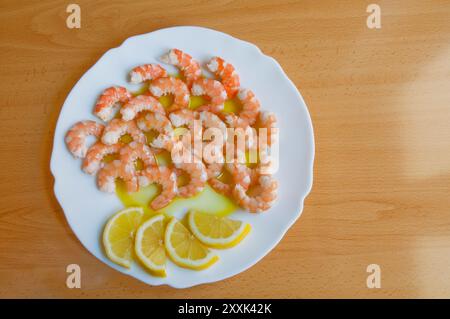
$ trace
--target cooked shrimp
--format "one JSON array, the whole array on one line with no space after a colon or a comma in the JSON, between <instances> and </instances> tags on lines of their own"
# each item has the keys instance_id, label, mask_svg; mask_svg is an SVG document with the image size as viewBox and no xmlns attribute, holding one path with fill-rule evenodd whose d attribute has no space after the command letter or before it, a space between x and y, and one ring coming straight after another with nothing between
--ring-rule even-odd
<instances>
[{"instance_id":1,"label":"cooked shrimp","mask_svg":"<svg viewBox=\"0 0 450 319\"><path fill-rule=\"evenodd\" d=\"M120 159L124 166L124 170L129 176L136 175L140 175L142 171L136 172L135 163L139 159L143 162L144 169L152 165L156 165L156 161L153 153L149 146L145 144L133 141L124 146L120 151Z\"/></svg>"},{"instance_id":2,"label":"cooked shrimp","mask_svg":"<svg viewBox=\"0 0 450 319\"><path fill-rule=\"evenodd\" d=\"M191 162L175 162L175 167L178 169L183 171L187 173L189 177L189 184L179 187L178 192L180 196L185 198L190 197L195 195L203 190L206 184L207 178L207 174L205 166L201 161L195 161Z\"/></svg>"},{"instance_id":3,"label":"cooked shrimp","mask_svg":"<svg viewBox=\"0 0 450 319\"><path fill-rule=\"evenodd\" d=\"M201 76L201 71L200 64L192 58L189 54L185 53L178 49L172 49L160 58L162 62L173 65L177 67L182 71L187 83L188 87L191 87L192 83Z\"/></svg>"},{"instance_id":4,"label":"cooked shrimp","mask_svg":"<svg viewBox=\"0 0 450 319\"><path fill-rule=\"evenodd\" d=\"M75 157L82 158L86 156L87 149L86 140L87 136L94 136L98 138L102 133L104 129L104 125L98 123L94 121L81 121L72 126L71 129L67 133L65 139L66 144L69 150Z\"/></svg>"},{"instance_id":5,"label":"cooked shrimp","mask_svg":"<svg viewBox=\"0 0 450 319\"><path fill-rule=\"evenodd\" d=\"M174 198L177 193L177 179L176 174L172 170L167 167L163 166L150 166L142 172L140 176L138 177L139 185L140 186L144 187L152 183L155 183L161 185L162 189L160 194L150 203L150 207L154 210L157 210L169 204L172 199Z\"/></svg>"},{"instance_id":6,"label":"cooked shrimp","mask_svg":"<svg viewBox=\"0 0 450 319\"><path fill-rule=\"evenodd\" d=\"M173 111L178 109L187 108L189 104L189 96L190 98L189 90L185 83L181 80L173 77L163 77L165 78L160 78L152 82L149 87L150 92L156 97L160 97L167 94L174 94L174 103L169 107L169 111Z\"/></svg>"},{"instance_id":7,"label":"cooked shrimp","mask_svg":"<svg viewBox=\"0 0 450 319\"><path fill-rule=\"evenodd\" d=\"M256 184L254 187L252 196L248 194L246 189L241 185L237 184L233 190L233 196L237 203L242 207L253 213L258 212L264 211L270 208L273 204L277 196L278 182L270 175L259 175L256 179Z\"/></svg>"},{"instance_id":8,"label":"cooked shrimp","mask_svg":"<svg viewBox=\"0 0 450 319\"><path fill-rule=\"evenodd\" d=\"M140 95L131 99L119 110L122 115L122 120L129 121L135 118L138 113L142 111L149 111L158 113L165 114L164 107L160 104L158 100L151 96L144 95Z\"/></svg>"},{"instance_id":9,"label":"cooked shrimp","mask_svg":"<svg viewBox=\"0 0 450 319\"><path fill-rule=\"evenodd\" d=\"M149 144L153 147L170 151L172 148L174 140L174 136L173 129L171 123L168 118L164 115L160 113L148 113L137 119L137 125L142 131L147 132L153 130L157 131L160 134Z\"/></svg>"},{"instance_id":10,"label":"cooked shrimp","mask_svg":"<svg viewBox=\"0 0 450 319\"><path fill-rule=\"evenodd\" d=\"M201 124L199 120L198 112L195 112L189 109L182 109L173 112L169 114L169 118L171 122L174 127L186 127L190 130L191 138L191 142L196 141L202 141L202 128Z\"/></svg>"},{"instance_id":11,"label":"cooked shrimp","mask_svg":"<svg viewBox=\"0 0 450 319\"><path fill-rule=\"evenodd\" d=\"M274 113L270 112L261 112L259 116L257 125L258 129L259 139L262 133L263 134L267 134L266 138L268 146L269 145L271 145L277 142L278 138L277 118L276 117ZM266 131L260 130L262 129L266 129Z\"/></svg>"},{"instance_id":12,"label":"cooked shrimp","mask_svg":"<svg viewBox=\"0 0 450 319\"><path fill-rule=\"evenodd\" d=\"M91 146L88 150L85 158L83 162L82 167L83 171L91 175L95 174L105 165L102 161L105 156L107 155L119 153L120 149L125 145L123 143L119 143L110 145L103 144L102 142L98 142Z\"/></svg>"},{"instance_id":13,"label":"cooked shrimp","mask_svg":"<svg viewBox=\"0 0 450 319\"><path fill-rule=\"evenodd\" d=\"M161 77L165 77L167 76L167 72L166 71L163 67L158 64L145 64L135 67L130 73L130 82L136 84L141 83L148 80L153 80L157 79Z\"/></svg>"},{"instance_id":14,"label":"cooked shrimp","mask_svg":"<svg viewBox=\"0 0 450 319\"><path fill-rule=\"evenodd\" d=\"M220 113L224 107L224 103L227 98L227 94L224 88L221 83L215 80L207 78L200 78L193 82L191 91L192 95L196 96L207 95L210 99L210 104L199 107L199 110L203 110L210 111L214 113Z\"/></svg>"},{"instance_id":15,"label":"cooked shrimp","mask_svg":"<svg viewBox=\"0 0 450 319\"><path fill-rule=\"evenodd\" d=\"M243 189L247 190L251 182L251 179L253 175L252 170L244 164L239 163L236 161L232 163L227 163L223 165L223 168L217 176L209 179L208 181L212 188L220 193L226 196L232 196L233 185L240 185ZM227 183L220 180L218 177L222 172L224 169L230 173L232 178L232 183Z\"/></svg>"},{"instance_id":16,"label":"cooked shrimp","mask_svg":"<svg viewBox=\"0 0 450 319\"><path fill-rule=\"evenodd\" d=\"M205 165L207 174L208 180L218 177L221 173L223 169L224 165L225 164L220 162L216 162L214 163L209 163L211 164L206 163Z\"/></svg>"},{"instance_id":17,"label":"cooked shrimp","mask_svg":"<svg viewBox=\"0 0 450 319\"><path fill-rule=\"evenodd\" d=\"M94 114L104 121L107 122L111 120L115 115L116 111L120 108L121 104L125 103L130 99L132 95L126 88L122 87L115 86L107 89L102 93L98 99L94 109Z\"/></svg>"},{"instance_id":18,"label":"cooked shrimp","mask_svg":"<svg viewBox=\"0 0 450 319\"><path fill-rule=\"evenodd\" d=\"M253 170L254 174L265 175L269 175L275 173L278 167L279 163L277 154L278 150L273 148L277 146L275 146L269 147L266 145L259 144L258 147L258 157L257 166Z\"/></svg>"},{"instance_id":19,"label":"cooked shrimp","mask_svg":"<svg viewBox=\"0 0 450 319\"><path fill-rule=\"evenodd\" d=\"M233 180L234 184L239 185L245 189L248 189L250 185L252 177L254 174L251 168L250 168L244 163L240 163L236 161L232 163L226 163L227 170L231 173Z\"/></svg>"},{"instance_id":20,"label":"cooked shrimp","mask_svg":"<svg viewBox=\"0 0 450 319\"><path fill-rule=\"evenodd\" d=\"M110 145L118 143L121 136L125 134L130 134L134 141L144 143L146 142L146 138L142 131L139 129L134 121L127 121L120 119L113 119L105 128L101 140L105 144Z\"/></svg>"},{"instance_id":21,"label":"cooked shrimp","mask_svg":"<svg viewBox=\"0 0 450 319\"><path fill-rule=\"evenodd\" d=\"M206 129L214 128L219 130L222 135L221 147L227 140L227 127L225 123L215 114L207 111L203 111L199 113L199 118L202 123L202 126ZM217 140L217 136L215 136L214 139Z\"/></svg>"},{"instance_id":22,"label":"cooked shrimp","mask_svg":"<svg viewBox=\"0 0 450 319\"><path fill-rule=\"evenodd\" d=\"M173 126L175 127L179 127L186 126L190 128L194 126L194 121L199 119L198 117L198 113L193 111L189 109L182 109L173 112L169 114L169 118L171 121Z\"/></svg>"},{"instance_id":23,"label":"cooked shrimp","mask_svg":"<svg viewBox=\"0 0 450 319\"><path fill-rule=\"evenodd\" d=\"M215 154L214 158L211 158L211 160L206 156L203 157L204 162L206 169L208 180L214 178L218 177L221 173L225 164L224 163L224 159L223 150L219 150L219 152Z\"/></svg>"},{"instance_id":24,"label":"cooked shrimp","mask_svg":"<svg viewBox=\"0 0 450 319\"><path fill-rule=\"evenodd\" d=\"M239 127L243 128L248 125L253 125L256 121L260 112L260 104L255 95L251 90L244 89L239 91L238 98L242 105L242 109L238 115L234 114L229 114L225 116L225 120L227 124L231 127Z\"/></svg>"},{"instance_id":25,"label":"cooked shrimp","mask_svg":"<svg viewBox=\"0 0 450 319\"><path fill-rule=\"evenodd\" d=\"M225 61L219 57L213 57L206 66L209 70L217 76L221 78L222 83L227 93L229 98L233 98L239 90L240 85L240 81L239 76L236 71L233 65Z\"/></svg>"},{"instance_id":26,"label":"cooked shrimp","mask_svg":"<svg viewBox=\"0 0 450 319\"><path fill-rule=\"evenodd\" d=\"M223 182L217 178L210 178L208 182L211 187L216 191L221 194L228 197L232 196L232 185L228 183Z\"/></svg>"},{"instance_id":27,"label":"cooked shrimp","mask_svg":"<svg viewBox=\"0 0 450 319\"><path fill-rule=\"evenodd\" d=\"M101 191L106 192L113 193L116 188L116 183L115 185L116 178L121 178L125 182L126 188L128 192L136 192L138 189L137 176L126 173L125 168L123 164L120 160L114 160L103 167L99 170L97 178L97 182L98 186Z\"/></svg>"},{"instance_id":28,"label":"cooked shrimp","mask_svg":"<svg viewBox=\"0 0 450 319\"><path fill-rule=\"evenodd\" d=\"M253 149L257 144L258 133L256 129L247 124L243 127L229 128L227 130L227 140L225 146L225 151L227 162L232 161L238 155L242 158L247 150Z\"/></svg>"}]
</instances>

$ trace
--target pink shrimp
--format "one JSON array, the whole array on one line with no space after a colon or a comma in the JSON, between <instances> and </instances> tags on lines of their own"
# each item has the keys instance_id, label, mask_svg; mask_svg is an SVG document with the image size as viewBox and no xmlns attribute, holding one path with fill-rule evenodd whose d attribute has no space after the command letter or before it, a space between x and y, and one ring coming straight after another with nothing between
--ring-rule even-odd
<instances>
[{"instance_id":1,"label":"pink shrimp","mask_svg":"<svg viewBox=\"0 0 450 319\"><path fill-rule=\"evenodd\" d=\"M233 98L236 94L239 89L240 85L240 81L239 76L236 71L233 65L225 61L219 57L213 57L206 66L210 71L220 78L229 98Z\"/></svg>"},{"instance_id":2,"label":"pink shrimp","mask_svg":"<svg viewBox=\"0 0 450 319\"><path fill-rule=\"evenodd\" d=\"M203 160L206 166L208 178L209 179L219 176L223 168L224 160L223 147L227 140L227 128L225 124L218 116L210 112L204 111L199 113L199 117L205 130L203 137L204 140L202 149L203 155Z\"/></svg>"},{"instance_id":3,"label":"pink shrimp","mask_svg":"<svg viewBox=\"0 0 450 319\"><path fill-rule=\"evenodd\" d=\"M153 80L157 79L161 77L165 77L167 76L167 72L166 71L163 67L158 64L145 64L135 67L130 73L130 82L136 84L141 83L148 80Z\"/></svg>"},{"instance_id":4,"label":"pink shrimp","mask_svg":"<svg viewBox=\"0 0 450 319\"><path fill-rule=\"evenodd\" d=\"M204 110L209 111L215 113L220 113L224 107L224 103L227 98L227 94L224 88L221 83L215 80L206 78L200 78L193 82L191 91L192 95L197 96L206 95L211 99L210 104L199 107L198 110Z\"/></svg>"},{"instance_id":5,"label":"pink shrimp","mask_svg":"<svg viewBox=\"0 0 450 319\"><path fill-rule=\"evenodd\" d=\"M200 64L196 61L188 54L178 49L171 49L168 53L164 54L160 59L162 62L173 65L177 67L182 71L187 83L188 87L191 87L192 83L201 76L201 71Z\"/></svg>"},{"instance_id":6,"label":"pink shrimp","mask_svg":"<svg viewBox=\"0 0 450 319\"><path fill-rule=\"evenodd\" d=\"M123 163L119 160L114 160L103 167L99 170L97 178L97 185L101 191L111 193L115 192L116 188L116 184L115 182L117 178L121 178L125 182L126 188L128 192L136 192L138 189L137 177L135 175L131 175L126 172Z\"/></svg>"},{"instance_id":7,"label":"pink shrimp","mask_svg":"<svg viewBox=\"0 0 450 319\"><path fill-rule=\"evenodd\" d=\"M160 104L158 100L151 96L143 95L139 95L129 100L120 110L121 115L123 120L128 121L134 119L139 112L144 111L149 111L157 113L165 114L164 107Z\"/></svg>"},{"instance_id":8,"label":"pink shrimp","mask_svg":"<svg viewBox=\"0 0 450 319\"><path fill-rule=\"evenodd\" d=\"M212 188L220 193L226 196L231 196L233 189L233 185L240 185L243 189L247 190L251 182L251 179L253 175L252 170L244 164L239 163L235 160L234 162L224 164L223 168L231 175L232 183L227 183L222 181L217 177L211 177L208 181Z\"/></svg>"},{"instance_id":9,"label":"pink shrimp","mask_svg":"<svg viewBox=\"0 0 450 319\"><path fill-rule=\"evenodd\" d=\"M248 125L253 125L256 121L260 112L260 104L255 95L251 90L244 89L239 91L238 98L242 105L242 109L238 115L234 114L229 114L225 116L225 120L229 126L234 128L239 127L243 128Z\"/></svg>"},{"instance_id":10,"label":"pink shrimp","mask_svg":"<svg viewBox=\"0 0 450 319\"><path fill-rule=\"evenodd\" d=\"M88 136L100 137L104 129L104 125L98 123L94 121L81 121L72 126L70 130L67 133L65 139L66 144L69 150L75 157L82 158L86 156L87 149L86 140Z\"/></svg>"},{"instance_id":11,"label":"pink shrimp","mask_svg":"<svg viewBox=\"0 0 450 319\"><path fill-rule=\"evenodd\" d=\"M146 142L146 138L142 131L139 129L134 121L125 121L121 119L113 119L105 128L101 140L105 144L110 145L118 143L120 137L127 133L130 134L134 141L144 143Z\"/></svg>"},{"instance_id":12,"label":"pink shrimp","mask_svg":"<svg viewBox=\"0 0 450 319\"><path fill-rule=\"evenodd\" d=\"M234 198L238 204L245 209L253 213L268 210L273 204L277 197L277 193L278 185L277 181L273 179L272 175L260 175L255 178L256 184L251 195L249 195L246 189L241 185L237 184L234 188L232 193Z\"/></svg>"},{"instance_id":13,"label":"pink shrimp","mask_svg":"<svg viewBox=\"0 0 450 319\"><path fill-rule=\"evenodd\" d=\"M169 168L165 166L150 166L144 170L138 178L139 186L144 187L150 184L155 183L161 185L162 189L160 194L155 198L151 201L150 206L153 210L157 210L162 208L168 205L172 199L176 196L177 192L177 178L175 172Z\"/></svg>"},{"instance_id":14,"label":"pink shrimp","mask_svg":"<svg viewBox=\"0 0 450 319\"><path fill-rule=\"evenodd\" d=\"M137 119L137 125L142 131L147 132L153 130L158 132L159 134L151 143L150 145L155 148L168 150L169 151L173 148L174 136L173 129L171 123L168 118L164 115L160 113L148 113Z\"/></svg>"},{"instance_id":15,"label":"pink shrimp","mask_svg":"<svg viewBox=\"0 0 450 319\"><path fill-rule=\"evenodd\" d=\"M232 163L226 163L227 170L231 173L233 180L234 184L239 185L245 189L248 189L250 185L252 177L254 176L253 170L244 163L240 163L236 161Z\"/></svg>"},{"instance_id":16,"label":"pink shrimp","mask_svg":"<svg viewBox=\"0 0 450 319\"><path fill-rule=\"evenodd\" d=\"M189 90L185 83L181 80L173 77L167 77L163 78L160 78L152 82L149 87L150 92L156 97L160 97L167 94L174 94L174 103L169 107L169 111L173 111L178 109L187 108L189 104L189 96L190 98Z\"/></svg>"},{"instance_id":17,"label":"pink shrimp","mask_svg":"<svg viewBox=\"0 0 450 319\"><path fill-rule=\"evenodd\" d=\"M277 142L278 138L277 118L276 117L274 113L270 112L261 112L259 116L257 124L259 137L260 139L262 134L267 134L266 138L267 144L267 145L271 145ZM262 130L260 129L266 129L266 131Z\"/></svg>"},{"instance_id":18,"label":"pink shrimp","mask_svg":"<svg viewBox=\"0 0 450 319\"><path fill-rule=\"evenodd\" d=\"M205 166L201 161L195 161L191 162L175 162L175 166L176 168L185 172L189 175L189 184L179 187L178 192L180 196L185 198L190 197L195 195L203 190L206 184L207 178L207 174Z\"/></svg>"},{"instance_id":19,"label":"pink shrimp","mask_svg":"<svg viewBox=\"0 0 450 319\"><path fill-rule=\"evenodd\" d=\"M121 104L125 103L130 99L132 95L127 89L123 87L118 87L116 86L108 88L100 95L94 108L94 114L104 121L107 122L111 120L115 115L116 111L120 108Z\"/></svg>"},{"instance_id":20,"label":"pink shrimp","mask_svg":"<svg viewBox=\"0 0 450 319\"><path fill-rule=\"evenodd\" d=\"M88 150L85 158L83 162L82 167L83 171L88 174L93 175L97 173L104 165L102 161L105 156L112 154L118 154L120 150L124 145L123 143L120 143L109 145L104 144L100 142L98 142L91 146Z\"/></svg>"},{"instance_id":21,"label":"pink shrimp","mask_svg":"<svg viewBox=\"0 0 450 319\"><path fill-rule=\"evenodd\" d=\"M258 140L257 129L254 128L248 125L244 127L228 128L227 131L227 140L225 144L225 151L227 162L233 161L239 155L239 159L244 158L242 154L245 154L246 151L255 148L258 144Z\"/></svg>"},{"instance_id":22,"label":"pink shrimp","mask_svg":"<svg viewBox=\"0 0 450 319\"><path fill-rule=\"evenodd\" d=\"M227 127L225 123L215 114L207 111L203 111L199 113L199 118L202 123L202 125L206 130L211 129L215 129L219 131L217 132L212 132L214 136L214 140L218 147L219 146L223 146L227 140ZM221 139L218 139L217 133L221 133ZM204 132L207 133L207 131Z\"/></svg>"},{"instance_id":23,"label":"pink shrimp","mask_svg":"<svg viewBox=\"0 0 450 319\"><path fill-rule=\"evenodd\" d=\"M218 177L221 173L223 169L224 165L224 157L223 150L221 149L217 151L219 152L215 152L214 157L213 156L209 157L204 154L203 159L206 169L208 180Z\"/></svg>"},{"instance_id":24,"label":"pink shrimp","mask_svg":"<svg viewBox=\"0 0 450 319\"><path fill-rule=\"evenodd\" d=\"M153 153L150 147L145 144L133 141L123 147L120 151L120 159L124 166L125 173L129 176L137 175L141 175L142 170L137 172L135 165L137 160L140 159L142 162L144 167L142 168L144 169L152 165L156 165L156 161Z\"/></svg>"},{"instance_id":25,"label":"pink shrimp","mask_svg":"<svg viewBox=\"0 0 450 319\"><path fill-rule=\"evenodd\" d=\"M190 142L191 144L197 141L201 142L202 138L202 128L201 123L199 119L199 113L188 109L182 109L173 112L169 114L169 118L171 122L174 127L187 127L191 136ZM187 145L184 146L187 147Z\"/></svg>"}]
</instances>

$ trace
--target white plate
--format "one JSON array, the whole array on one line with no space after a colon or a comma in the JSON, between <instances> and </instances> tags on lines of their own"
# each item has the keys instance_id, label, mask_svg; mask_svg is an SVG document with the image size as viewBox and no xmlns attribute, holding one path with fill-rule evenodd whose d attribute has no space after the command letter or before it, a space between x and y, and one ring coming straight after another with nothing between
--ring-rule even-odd
<instances>
[{"instance_id":1,"label":"white plate","mask_svg":"<svg viewBox=\"0 0 450 319\"><path fill-rule=\"evenodd\" d=\"M72 229L81 242L92 254L105 263L119 271L152 285L166 284L178 288L183 288L224 279L242 272L263 258L278 243L289 228L301 215L304 199L311 189L314 153L314 141L311 120L306 106L299 92L274 59L265 55L254 45L213 30L197 27L173 27L129 38L119 47L110 50L103 55L98 62L85 73L71 91L63 106L57 123L51 160L51 170L55 179L54 191ZM202 271L193 271L180 268L169 262L166 278L153 277L135 263L129 271L109 261L102 249L100 238L103 227L110 216L123 207L117 196L100 192L96 187L95 178L82 172L80 168L81 162L73 158L66 148L64 141L64 137L68 129L78 121L87 119L98 120L92 113L93 105L102 90L112 85L121 85L133 90L138 88L127 83L127 74L135 66L146 63L159 63L158 58L169 49L175 47L187 52L202 63L217 55L232 63L240 74L242 86L253 90L260 101L263 109L275 112L277 116L280 135L280 163L276 178L280 184L278 201L269 211L258 214L252 214L241 211L233 214L233 217L248 222L252 225L252 230L246 239L239 245L229 250L217 250L220 261L209 269ZM179 212L179 218L186 212Z\"/></svg>"}]
</instances>

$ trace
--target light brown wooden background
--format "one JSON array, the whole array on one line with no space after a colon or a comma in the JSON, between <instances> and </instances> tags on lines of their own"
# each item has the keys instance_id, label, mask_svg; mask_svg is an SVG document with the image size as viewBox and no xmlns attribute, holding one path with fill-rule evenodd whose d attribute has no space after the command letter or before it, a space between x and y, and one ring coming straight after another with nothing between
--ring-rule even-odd
<instances>
[{"instance_id":1,"label":"light brown wooden background","mask_svg":"<svg viewBox=\"0 0 450 319\"><path fill-rule=\"evenodd\" d=\"M0 8L0 173L0 297L133 297L147 298L242 297L450 297L450 1L376 1L382 8L382 29L372 31L366 27L366 6L373 1L200 1L188 5L185 1L75 1L81 6L82 26L80 30L69 30L65 25L67 1L1 1ZM174 25L198 25L216 29L256 44L266 53L276 58L300 90L309 108L315 129L316 153L313 191L307 199L303 215L274 250L259 263L247 271L225 281L184 290L176 290L169 287L151 287L119 273L100 262L83 248L69 228L52 191L53 181L49 168L53 132L59 112L67 94L83 73L108 49L120 45L127 37ZM66 265L76 263L82 267L82 289L71 290L65 287ZM377 290L366 289L366 266L372 263L380 264L382 271L382 288Z\"/></svg>"}]
</instances>

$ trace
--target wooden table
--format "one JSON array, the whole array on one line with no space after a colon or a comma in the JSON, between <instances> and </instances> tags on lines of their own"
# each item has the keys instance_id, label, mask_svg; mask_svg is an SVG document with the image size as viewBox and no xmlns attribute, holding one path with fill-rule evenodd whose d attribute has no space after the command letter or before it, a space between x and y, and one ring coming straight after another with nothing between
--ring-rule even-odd
<instances>
[{"instance_id":1,"label":"wooden table","mask_svg":"<svg viewBox=\"0 0 450 319\"><path fill-rule=\"evenodd\" d=\"M0 187L0 297L87 297L190 298L269 297L284 298L331 297L450 297L450 64L450 2L443 1L377 1L381 8L381 29L369 29L366 25L368 1L200 1L196 4L185 5L180 1L77 1L81 8L81 29L68 29L65 22L67 1L31 1L27 4L3 0L0 13L0 74L1 166ZM300 90L309 108L315 129L316 153L313 191L307 199L302 216L276 248L259 263L247 271L224 281L183 290L166 287L151 287L109 268L87 252L71 231L53 194L53 179L49 170L53 133L60 109L69 91L85 71L108 49L120 45L127 37L174 25L199 25L219 30L256 44L265 53L276 58ZM66 265L78 263L82 270L82 289L66 288ZM381 289L368 289L366 266L373 263L381 266Z\"/></svg>"}]
</instances>

